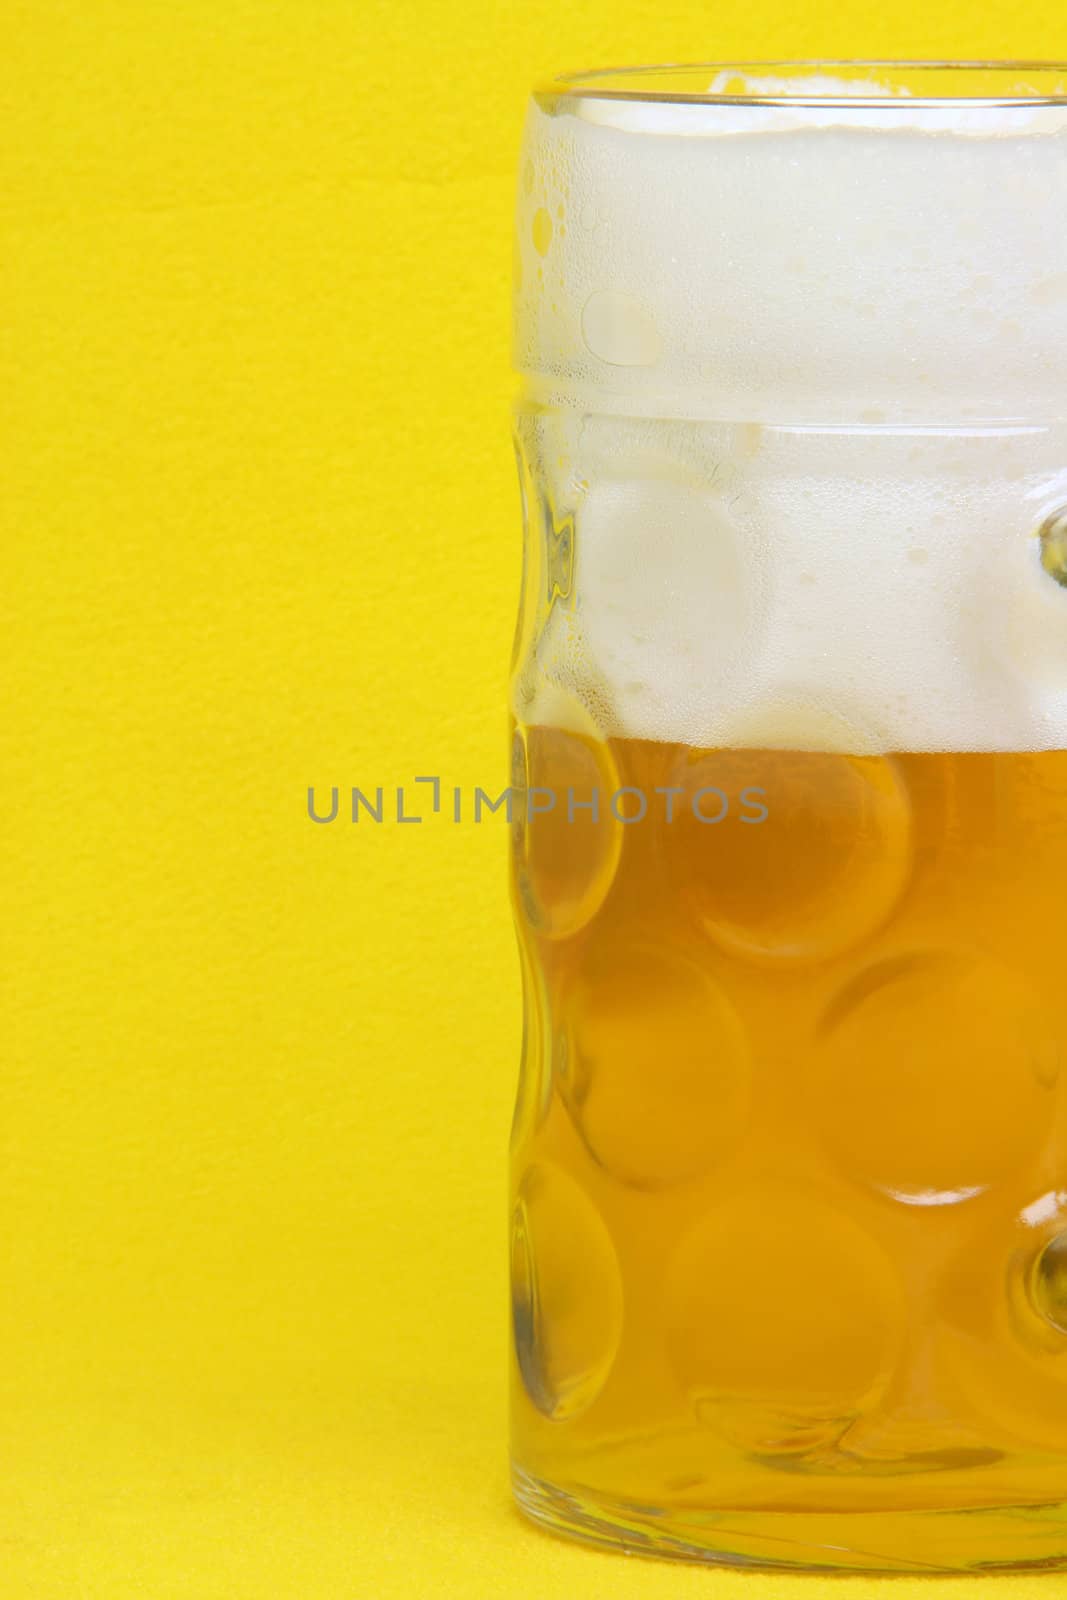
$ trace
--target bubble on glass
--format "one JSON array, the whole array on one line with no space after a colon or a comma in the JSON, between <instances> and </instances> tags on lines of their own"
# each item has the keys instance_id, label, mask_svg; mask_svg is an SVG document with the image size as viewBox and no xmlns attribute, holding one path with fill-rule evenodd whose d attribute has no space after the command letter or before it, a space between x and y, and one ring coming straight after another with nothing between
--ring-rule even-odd
<instances>
[{"instance_id":1,"label":"bubble on glass","mask_svg":"<svg viewBox=\"0 0 1067 1600\"><path fill-rule=\"evenodd\" d=\"M547 255L552 240L553 226L551 217L547 209L542 206L537 209L534 216L532 226L532 238L535 249L543 257Z\"/></svg>"},{"instance_id":2,"label":"bubble on glass","mask_svg":"<svg viewBox=\"0 0 1067 1600\"><path fill-rule=\"evenodd\" d=\"M1067 508L1062 508L1046 519L1039 531L1039 536L1042 568L1060 585L1067 588Z\"/></svg>"}]
</instances>

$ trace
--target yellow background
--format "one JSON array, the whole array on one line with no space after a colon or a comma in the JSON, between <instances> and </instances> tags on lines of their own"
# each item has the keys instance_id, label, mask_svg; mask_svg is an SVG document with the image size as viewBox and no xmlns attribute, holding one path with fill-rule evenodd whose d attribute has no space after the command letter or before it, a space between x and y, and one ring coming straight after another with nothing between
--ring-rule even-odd
<instances>
[{"instance_id":1,"label":"yellow background","mask_svg":"<svg viewBox=\"0 0 1067 1600\"><path fill-rule=\"evenodd\" d=\"M505 893L503 826L312 827L304 811L306 785L395 784L429 772L465 786L506 782L504 694L518 582L519 515L509 434L508 311L512 177L527 84L556 69L637 60L811 54L1053 54L1067 50L1058 1L881 5L684 0L2 0L3 583L4 1017L0 1119L0 1593L4 1600L323 1600L327 1597L811 1596L821 1580L755 1578L598 1556L529 1530L509 1508L505 1466L504 1156L519 1041L518 976ZM999 1581L1002 1596L1049 1594L1060 1579ZM931 1591L906 1579L893 1597Z\"/></svg>"}]
</instances>

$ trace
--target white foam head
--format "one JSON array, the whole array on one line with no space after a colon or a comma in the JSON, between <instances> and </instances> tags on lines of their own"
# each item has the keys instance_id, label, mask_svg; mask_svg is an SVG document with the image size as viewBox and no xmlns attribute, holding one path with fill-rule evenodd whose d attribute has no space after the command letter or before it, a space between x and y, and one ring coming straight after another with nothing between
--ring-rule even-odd
<instances>
[{"instance_id":1,"label":"white foam head","mask_svg":"<svg viewBox=\"0 0 1067 1600\"><path fill-rule=\"evenodd\" d=\"M1067 591L1043 568L1037 529L1067 498L1067 101L1067 74L980 102L927 99L906 83L808 73L764 78L708 68L703 98L640 96L601 85L536 97L529 112L518 202L516 356L532 406L520 430L551 519L574 521L574 585L555 606L516 682L517 709L528 718L590 717L601 732L706 744L838 742L850 748L949 749L1067 747Z\"/></svg>"}]
</instances>

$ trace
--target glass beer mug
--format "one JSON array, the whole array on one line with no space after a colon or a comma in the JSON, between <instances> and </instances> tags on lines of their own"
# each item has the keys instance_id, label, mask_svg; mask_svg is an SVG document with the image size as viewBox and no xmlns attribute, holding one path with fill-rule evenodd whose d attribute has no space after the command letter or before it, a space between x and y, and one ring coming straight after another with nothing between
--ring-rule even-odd
<instances>
[{"instance_id":1,"label":"glass beer mug","mask_svg":"<svg viewBox=\"0 0 1067 1600\"><path fill-rule=\"evenodd\" d=\"M556 1531L635 1552L797 1567L927 1570L1056 1564L1067 1558L1067 396L1067 67L845 64L651 69L568 78L532 98L518 180L515 305L525 556L512 677L512 862L527 1021L510 1156L514 1483L521 1508Z\"/></svg>"}]
</instances>

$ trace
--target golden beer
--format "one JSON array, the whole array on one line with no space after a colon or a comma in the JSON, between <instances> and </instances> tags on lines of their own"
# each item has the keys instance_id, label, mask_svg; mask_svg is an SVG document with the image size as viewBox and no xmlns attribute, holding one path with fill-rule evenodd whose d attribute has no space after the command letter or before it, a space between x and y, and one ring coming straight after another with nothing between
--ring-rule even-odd
<instances>
[{"instance_id":1,"label":"golden beer","mask_svg":"<svg viewBox=\"0 0 1067 1600\"><path fill-rule=\"evenodd\" d=\"M867 756L759 750L707 751L631 739L597 743L557 728L529 727L516 735L528 781L557 806L515 822L514 881L529 1016L513 1139L514 1426L519 1496L557 1524L592 1538L608 1524L632 1547L892 1567L997 1560L1011 1526L946 1518L932 1552L891 1529L884 1512L1057 1502L1067 1491L1063 1444L1067 1413L1067 1204L1063 1108L1062 933L1067 892L1067 752ZM638 821L618 822L605 802L621 790L620 813L637 816L636 792L659 801ZM670 821L658 791L677 791ZM600 788L600 819L583 809Z\"/></svg>"},{"instance_id":2,"label":"golden beer","mask_svg":"<svg viewBox=\"0 0 1067 1600\"><path fill-rule=\"evenodd\" d=\"M516 256L517 440L525 526L521 605L512 665L511 858L526 1024L511 1146L512 1459L518 1504L546 1527L597 1543L691 1559L882 1571L948 1571L1067 1563L1067 1023L1061 998L1067 919L1067 289L1051 213L1067 195L1067 70L845 65L672 69L571 79L534 96L520 170Z\"/></svg>"}]
</instances>

